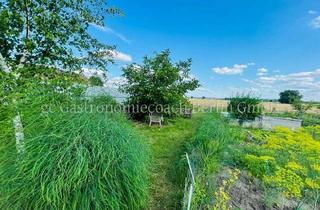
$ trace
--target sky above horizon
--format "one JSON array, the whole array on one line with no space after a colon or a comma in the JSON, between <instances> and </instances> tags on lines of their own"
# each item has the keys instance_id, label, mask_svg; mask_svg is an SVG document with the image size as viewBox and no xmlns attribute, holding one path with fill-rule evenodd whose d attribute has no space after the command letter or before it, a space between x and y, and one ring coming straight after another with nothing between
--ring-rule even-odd
<instances>
[{"instance_id":1,"label":"sky above horizon","mask_svg":"<svg viewBox=\"0 0 320 210\"><path fill-rule=\"evenodd\" d=\"M320 101L320 1L316 0L226 0L222 1L210 0L197 1L193 0L157 0L153 1L141 0L132 1L124 0L109 0L109 6L115 6L123 11L125 15L121 17L108 16L105 21L105 27L92 26L90 30L93 35L101 41L108 44L116 45L118 53L115 57L117 63L109 66L109 82L121 80L121 69L124 65L134 62L140 64L145 55L151 56L155 53L166 49L170 49L173 61L185 60L189 58L193 59L192 74L201 82L201 88L188 94L188 96L221 98L233 96L239 93L251 93L264 98L277 99L280 91L287 89L298 89L304 94L304 100Z\"/></svg>"}]
</instances>

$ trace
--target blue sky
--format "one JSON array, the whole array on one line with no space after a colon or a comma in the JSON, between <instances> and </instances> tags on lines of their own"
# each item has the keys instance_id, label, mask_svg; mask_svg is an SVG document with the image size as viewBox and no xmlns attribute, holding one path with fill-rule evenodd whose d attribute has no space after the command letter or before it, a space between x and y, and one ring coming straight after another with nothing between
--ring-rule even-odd
<instances>
[{"instance_id":1,"label":"blue sky","mask_svg":"<svg viewBox=\"0 0 320 210\"><path fill-rule=\"evenodd\" d=\"M192 72L194 76L200 80L202 87L188 95L222 98L249 91L264 98L278 98L279 92L285 89L297 89L304 93L306 100L320 100L320 0L226 0L222 1L210 0L156 0L152 1L142 0L110 0L109 5L118 7L126 14L122 17L107 17L105 21L105 27L92 27L90 32L102 42L116 45L118 53L116 65L109 66L109 80L119 80L122 66L131 62L141 63L143 56L152 54L166 49L171 49L173 61L183 60L193 58Z\"/></svg>"}]
</instances>

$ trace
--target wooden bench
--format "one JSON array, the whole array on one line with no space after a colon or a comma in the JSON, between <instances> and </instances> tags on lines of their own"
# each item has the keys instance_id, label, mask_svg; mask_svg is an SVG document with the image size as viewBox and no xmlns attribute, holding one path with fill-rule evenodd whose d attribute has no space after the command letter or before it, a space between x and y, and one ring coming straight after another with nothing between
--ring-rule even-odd
<instances>
[{"instance_id":1,"label":"wooden bench","mask_svg":"<svg viewBox=\"0 0 320 210\"><path fill-rule=\"evenodd\" d=\"M154 123L158 123L161 128L162 126L162 122L164 119L163 120L163 115L158 114L154 113L149 113L149 126L151 126L153 122Z\"/></svg>"},{"instance_id":2,"label":"wooden bench","mask_svg":"<svg viewBox=\"0 0 320 210\"><path fill-rule=\"evenodd\" d=\"M187 108L183 110L184 117L189 118L193 117L192 116L192 109L191 108Z\"/></svg>"}]
</instances>

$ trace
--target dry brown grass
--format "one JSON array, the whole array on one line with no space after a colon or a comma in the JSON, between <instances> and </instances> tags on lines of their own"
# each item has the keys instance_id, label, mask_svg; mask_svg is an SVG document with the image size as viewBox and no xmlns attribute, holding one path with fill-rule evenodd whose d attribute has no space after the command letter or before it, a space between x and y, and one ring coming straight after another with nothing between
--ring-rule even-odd
<instances>
[{"instance_id":1,"label":"dry brown grass","mask_svg":"<svg viewBox=\"0 0 320 210\"><path fill-rule=\"evenodd\" d=\"M190 99L191 104L195 107L209 108L216 109L220 111L226 111L229 102L228 100L220 99ZM271 112L275 113L292 112L294 111L293 107L289 104L283 104L275 102L263 102L261 103L263 107L265 112L269 113ZM308 113L315 113L319 114L320 112L319 108L313 107L312 109L308 110Z\"/></svg>"}]
</instances>

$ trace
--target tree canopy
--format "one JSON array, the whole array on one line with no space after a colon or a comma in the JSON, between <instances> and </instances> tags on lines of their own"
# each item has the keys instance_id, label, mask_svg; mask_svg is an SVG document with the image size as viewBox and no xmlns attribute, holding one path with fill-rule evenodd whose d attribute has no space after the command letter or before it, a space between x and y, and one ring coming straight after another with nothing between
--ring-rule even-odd
<instances>
[{"instance_id":1,"label":"tree canopy","mask_svg":"<svg viewBox=\"0 0 320 210\"><path fill-rule=\"evenodd\" d=\"M280 97L279 102L282 103L292 104L297 102L301 101L302 97L303 97L298 90L286 90L280 93Z\"/></svg>"},{"instance_id":2,"label":"tree canopy","mask_svg":"<svg viewBox=\"0 0 320 210\"><path fill-rule=\"evenodd\" d=\"M103 86L103 82L100 77L96 76L91 76L89 79L90 85L95 86Z\"/></svg>"},{"instance_id":3,"label":"tree canopy","mask_svg":"<svg viewBox=\"0 0 320 210\"><path fill-rule=\"evenodd\" d=\"M170 59L170 50L166 50L157 54L153 57L145 57L142 65L132 64L124 68L123 69L123 75L127 82L127 83L121 87L124 92L128 93L129 97L127 103L131 105L135 105L137 107L146 106L149 108L159 105L163 108L164 107L175 106L181 103L186 103L185 92L196 89L199 85L199 81L191 76L191 66L192 62L191 59L174 63ZM147 113L136 113L132 116L139 119Z\"/></svg>"},{"instance_id":4,"label":"tree canopy","mask_svg":"<svg viewBox=\"0 0 320 210\"><path fill-rule=\"evenodd\" d=\"M88 27L94 24L100 26L104 25L103 19L109 14L120 14L119 10L107 6L106 0L97 0L95 1L83 0L6 0L0 0L0 46L0 54L13 66L21 63L25 64L53 66L70 69L79 69L82 65L91 66L100 69L105 69L108 61L111 61L110 51L114 48L100 42L89 34Z\"/></svg>"}]
</instances>

